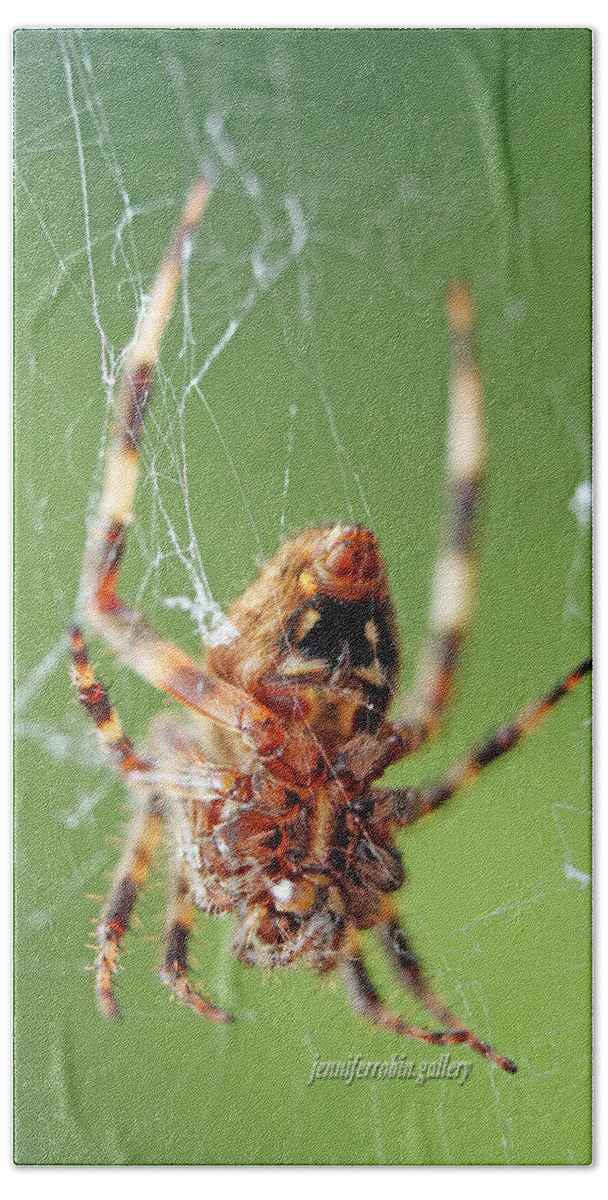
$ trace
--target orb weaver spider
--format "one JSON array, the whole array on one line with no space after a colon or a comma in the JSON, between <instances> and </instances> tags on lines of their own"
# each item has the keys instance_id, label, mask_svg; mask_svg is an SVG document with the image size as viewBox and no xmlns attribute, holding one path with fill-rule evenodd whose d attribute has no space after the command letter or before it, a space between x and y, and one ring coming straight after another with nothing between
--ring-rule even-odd
<instances>
[{"instance_id":1,"label":"orb weaver spider","mask_svg":"<svg viewBox=\"0 0 608 1200\"><path fill-rule=\"evenodd\" d=\"M230 644L213 647L201 665L157 633L118 593L120 564L133 511L138 471L138 446L163 332L169 321L184 258L208 200L209 186L201 179L191 189L175 239L160 268L145 315L129 348L117 402L100 505L85 554L83 591L87 623L132 670L191 711L190 724L165 713L153 722L145 747L136 752L91 665L79 626L71 630L72 677L79 697L132 796L135 810L126 844L98 929L96 992L101 1011L111 1019L120 1016L113 985L120 945L165 826L172 846L172 870L161 978L193 1011L220 1023L232 1019L195 989L189 978L187 946L196 907L209 912L233 911L236 918L232 949L244 963L282 967L301 959L317 972L339 971L355 1010L395 1033L433 1045L465 1044L510 1073L517 1068L453 1015L430 986L398 919L393 896L405 879L393 832L437 810L531 731L592 667L589 659L436 781L413 789L375 786L387 767L418 750L437 732L450 697L457 658L474 606L473 524L485 458L482 384L475 357L473 300L465 284L451 286L447 298L451 361L445 538L435 573L428 646L404 716L389 722L386 713L398 678L400 659L395 618L385 568L374 533L354 524L310 529L286 542L228 614L239 635ZM386 1008L367 973L360 947L360 930L377 931L399 980L442 1026L435 1030L418 1027Z\"/></svg>"}]
</instances>

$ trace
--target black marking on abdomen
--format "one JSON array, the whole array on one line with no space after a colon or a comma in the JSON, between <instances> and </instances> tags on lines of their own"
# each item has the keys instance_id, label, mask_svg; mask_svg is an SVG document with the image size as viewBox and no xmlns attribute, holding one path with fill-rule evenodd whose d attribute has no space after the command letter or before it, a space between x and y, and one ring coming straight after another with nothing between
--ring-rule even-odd
<instances>
[{"instance_id":1,"label":"black marking on abdomen","mask_svg":"<svg viewBox=\"0 0 608 1200\"><path fill-rule=\"evenodd\" d=\"M297 642L297 626L303 610L298 610L289 624L286 641L288 647L296 649L304 658L319 659L327 663L329 669L334 670L348 662L351 668L370 668L376 659L389 680L394 676L398 662L397 650L383 606L375 598L343 602L333 597L321 596L307 606L318 612L320 618L301 640ZM365 626L373 636L369 637Z\"/></svg>"}]
</instances>

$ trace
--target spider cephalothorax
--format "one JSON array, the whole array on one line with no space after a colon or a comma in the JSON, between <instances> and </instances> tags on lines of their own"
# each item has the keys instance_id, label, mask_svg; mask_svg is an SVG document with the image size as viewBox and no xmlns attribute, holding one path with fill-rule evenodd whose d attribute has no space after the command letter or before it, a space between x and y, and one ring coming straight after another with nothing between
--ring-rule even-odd
<instances>
[{"instance_id":1,"label":"spider cephalothorax","mask_svg":"<svg viewBox=\"0 0 608 1200\"><path fill-rule=\"evenodd\" d=\"M427 650L402 718L387 720L400 666L398 639L385 568L373 533L353 524L310 529L285 544L228 612L236 634L230 645L216 646L200 665L162 637L118 594L119 571L134 502L143 421L162 335L169 319L184 255L207 200L208 186L200 180L191 191L176 238L160 269L147 312L128 351L107 458L103 495L85 558L83 594L89 625L139 674L190 710L187 722L165 713L154 722L142 751L136 753L93 670L78 625L72 628L72 674L79 696L134 797L135 812L127 843L99 928L96 985L100 1009L110 1017L119 1016L113 984L120 945L156 848L166 827L172 848L171 888L161 977L192 1009L218 1022L231 1019L194 989L188 974L187 944L195 908L235 913L233 951L248 964L279 966L302 960L318 972L339 968L355 1009L396 1033L437 1045L466 1044L509 1072L516 1066L463 1026L432 990L398 921L393 895L405 878L393 831L433 812L475 779L483 768L517 744L590 669L589 660L435 781L417 788L391 789L374 786L388 766L418 749L437 732L450 695L458 651L472 615L475 587L473 524L485 453L481 380L474 356L472 299L465 285L455 285L447 294L452 350L445 537L436 568ZM375 929L400 980L441 1023L437 1031L418 1027L386 1009L367 974L359 943L360 930Z\"/></svg>"}]
</instances>

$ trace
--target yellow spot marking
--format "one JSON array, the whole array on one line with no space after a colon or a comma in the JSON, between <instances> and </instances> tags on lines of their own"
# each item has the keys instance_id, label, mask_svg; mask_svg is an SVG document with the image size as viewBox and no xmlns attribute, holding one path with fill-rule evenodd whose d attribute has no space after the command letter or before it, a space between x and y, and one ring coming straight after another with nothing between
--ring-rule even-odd
<instances>
[{"instance_id":1,"label":"yellow spot marking","mask_svg":"<svg viewBox=\"0 0 608 1200\"><path fill-rule=\"evenodd\" d=\"M375 621L371 619L365 623L364 630L366 637L371 646L375 649L377 648L379 640L379 633Z\"/></svg>"},{"instance_id":2,"label":"yellow spot marking","mask_svg":"<svg viewBox=\"0 0 608 1200\"><path fill-rule=\"evenodd\" d=\"M306 636L318 622L321 618L321 614L314 608L307 608L301 615L298 620L296 628L296 637L298 641L303 640Z\"/></svg>"},{"instance_id":3,"label":"yellow spot marking","mask_svg":"<svg viewBox=\"0 0 608 1200\"><path fill-rule=\"evenodd\" d=\"M192 904L190 900L186 897L177 899L171 906L170 913L170 918L171 922L177 922L184 927L185 931L190 931L192 927L194 917Z\"/></svg>"},{"instance_id":4,"label":"yellow spot marking","mask_svg":"<svg viewBox=\"0 0 608 1200\"><path fill-rule=\"evenodd\" d=\"M162 832L162 818L156 815L147 819L145 831L139 845L134 853L132 865L127 873L138 887L142 885L147 875L151 858L159 843Z\"/></svg>"},{"instance_id":5,"label":"yellow spot marking","mask_svg":"<svg viewBox=\"0 0 608 1200\"><path fill-rule=\"evenodd\" d=\"M87 689L95 684L95 678L93 670L88 663L85 665L78 664L75 668L79 684L83 689Z\"/></svg>"},{"instance_id":6,"label":"yellow spot marking","mask_svg":"<svg viewBox=\"0 0 608 1200\"><path fill-rule=\"evenodd\" d=\"M300 588L306 596L312 596L317 590L317 583L312 575L309 571L305 571L300 574L299 580Z\"/></svg>"},{"instance_id":7,"label":"yellow spot marking","mask_svg":"<svg viewBox=\"0 0 608 1200\"><path fill-rule=\"evenodd\" d=\"M352 734L354 718L360 706L356 699L349 702L345 699L337 705L337 713L340 730L343 735L348 737Z\"/></svg>"}]
</instances>

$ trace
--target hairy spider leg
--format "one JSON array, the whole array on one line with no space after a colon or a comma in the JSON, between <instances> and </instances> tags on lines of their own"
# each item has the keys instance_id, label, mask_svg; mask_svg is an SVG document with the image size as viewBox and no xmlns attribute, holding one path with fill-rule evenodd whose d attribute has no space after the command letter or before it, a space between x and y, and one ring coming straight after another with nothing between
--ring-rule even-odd
<instances>
[{"instance_id":1,"label":"hairy spider leg","mask_svg":"<svg viewBox=\"0 0 608 1200\"><path fill-rule=\"evenodd\" d=\"M592 669L592 658L581 663L549 692L523 710L514 721L499 728L484 743L450 767L439 780L430 782L418 788L400 789L373 788L367 796L357 803L364 807L365 822L390 821L406 826L435 811L455 795L473 784L486 767L511 749L537 728L562 698L575 689Z\"/></svg>"},{"instance_id":2,"label":"hairy spider leg","mask_svg":"<svg viewBox=\"0 0 608 1200\"><path fill-rule=\"evenodd\" d=\"M108 694L102 683L97 679L89 662L87 651L79 626L73 625L70 630L71 675L78 697L96 726L101 744L108 752L115 765L122 773L129 775L134 772L146 772L150 765L135 753L132 743L125 733L115 710L111 704Z\"/></svg>"},{"instance_id":3,"label":"hairy spider leg","mask_svg":"<svg viewBox=\"0 0 608 1200\"><path fill-rule=\"evenodd\" d=\"M167 914L165 947L163 964L159 976L185 1004L201 1015L216 1022L225 1023L234 1020L231 1014L216 1007L195 989L188 976L188 965L187 946L195 915L195 905L189 880L181 858L177 858L173 865L170 896Z\"/></svg>"},{"instance_id":4,"label":"hairy spider leg","mask_svg":"<svg viewBox=\"0 0 608 1200\"><path fill-rule=\"evenodd\" d=\"M418 788L402 789L375 788L355 800L352 807L360 812L367 825L389 822L405 826L435 811L455 794L475 782L484 768L508 751L539 725L564 696L576 688L591 670L593 660L587 659L546 694L525 709L513 722L500 728L479 747L456 763L438 780ZM447 1031L430 1032L414 1027L385 1008L369 979L361 955L354 955L341 969L353 1007L375 1022L412 1038L440 1045L465 1043L506 1071L513 1074L517 1069L515 1064L478 1039L471 1031L460 1028L460 1023L430 986L404 932L399 928L391 901L387 898L385 902L386 918L379 931L399 979L442 1024L448 1027Z\"/></svg>"},{"instance_id":5,"label":"hairy spider leg","mask_svg":"<svg viewBox=\"0 0 608 1200\"><path fill-rule=\"evenodd\" d=\"M119 1019L121 1014L113 993L113 981L117 968L121 942L129 926L132 912L138 895L147 877L152 860L161 840L163 831L163 800L157 792L150 794L142 789L133 789L137 807L128 834L127 842L98 929L99 949L95 963L97 1000L102 1014L111 1019Z\"/></svg>"},{"instance_id":6,"label":"hairy spider leg","mask_svg":"<svg viewBox=\"0 0 608 1200\"><path fill-rule=\"evenodd\" d=\"M150 794L149 784L144 788L135 784L135 774L146 773L156 781L158 774L148 761L137 756L109 700L107 692L94 675L80 630L74 625L71 632L72 673L78 696L96 725L101 742L120 771L128 777L137 803L136 814L130 828L124 854L117 871L98 929L99 948L95 966L97 999L102 1013L112 1019L119 1019L121 1014L113 993L113 978L117 969L120 945L129 925L136 898L146 879L151 861L161 838L166 805L161 793ZM205 1017L220 1022L232 1021L231 1015L215 1007L196 991L188 977L187 943L194 919L194 899L182 860L173 865L170 898L167 912L165 953L160 974L162 979L185 1003ZM214 779L219 780L224 774L230 786L234 784L236 773L214 769Z\"/></svg>"},{"instance_id":7,"label":"hairy spider leg","mask_svg":"<svg viewBox=\"0 0 608 1200\"><path fill-rule=\"evenodd\" d=\"M476 563L474 553L475 518L487 453L483 411L483 385L476 359L474 336L475 315L472 296L467 285L457 282L447 292L447 312L450 337L450 390L447 441L446 485L443 543L435 568L429 619L430 632L412 692L405 704L405 715L395 723L395 732L404 735L404 753L410 754L439 731L441 717L450 700L459 651L474 614L476 587Z\"/></svg>"},{"instance_id":8,"label":"hairy spider leg","mask_svg":"<svg viewBox=\"0 0 608 1200\"><path fill-rule=\"evenodd\" d=\"M355 1011L365 1016L373 1022L408 1038L436 1046L459 1045L464 1044L512 1074L517 1070L515 1064L495 1052L491 1046L483 1042L467 1028L456 1028L434 1031L415 1026L385 1007L371 981L361 955L355 955L340 966L340 972L352 1005Z\"/></svg>"},{"instance_id":9,"label":"hairy spider leg","mask_svg":"<svg viewBox=\"0 0 608 1200\"><path fill-rule=\"evenodd\" d=\"M394 918L379 930L382 941L388 952L389 958L400 982L415 995L419 1002L451 1031L461 1031L462 1023L447 1007L436 992L430 987L421 965L416 957L405 933ZM517 1069L514 1063L492 1050L490 1055L485 1043L480 1043L472 1048L485 1047L481 1052L510 1073L514 1073Z\"/></svg>"},{"instance_id":10,"label":"hairy spider leg","mask_svg":"<svg viewBox=\"0 0 608 1200\"><path fill-rule=\"evenodd\" d=\"M170 318L184 259L207 202L210 186L200 178L191 189L175 238L159 270L147 307L127 353L124 371L117 398L115 426L106 456L106 471L98 517L91 534L85 560L83 597L90 626L114 649L131 669L188 707L242 734L262 757L273 758L283 746L286 733L266 707L247 696L245 692L208 674L177 646L161 637L117 592L120 567L126 544L126 532L132 520L139 465L138 445L162 338ZM291 771L289 760L294 751L286 749L281 761L286 774L295 774L303 768L301 748Z\"/></svg>"}]
</instances>

